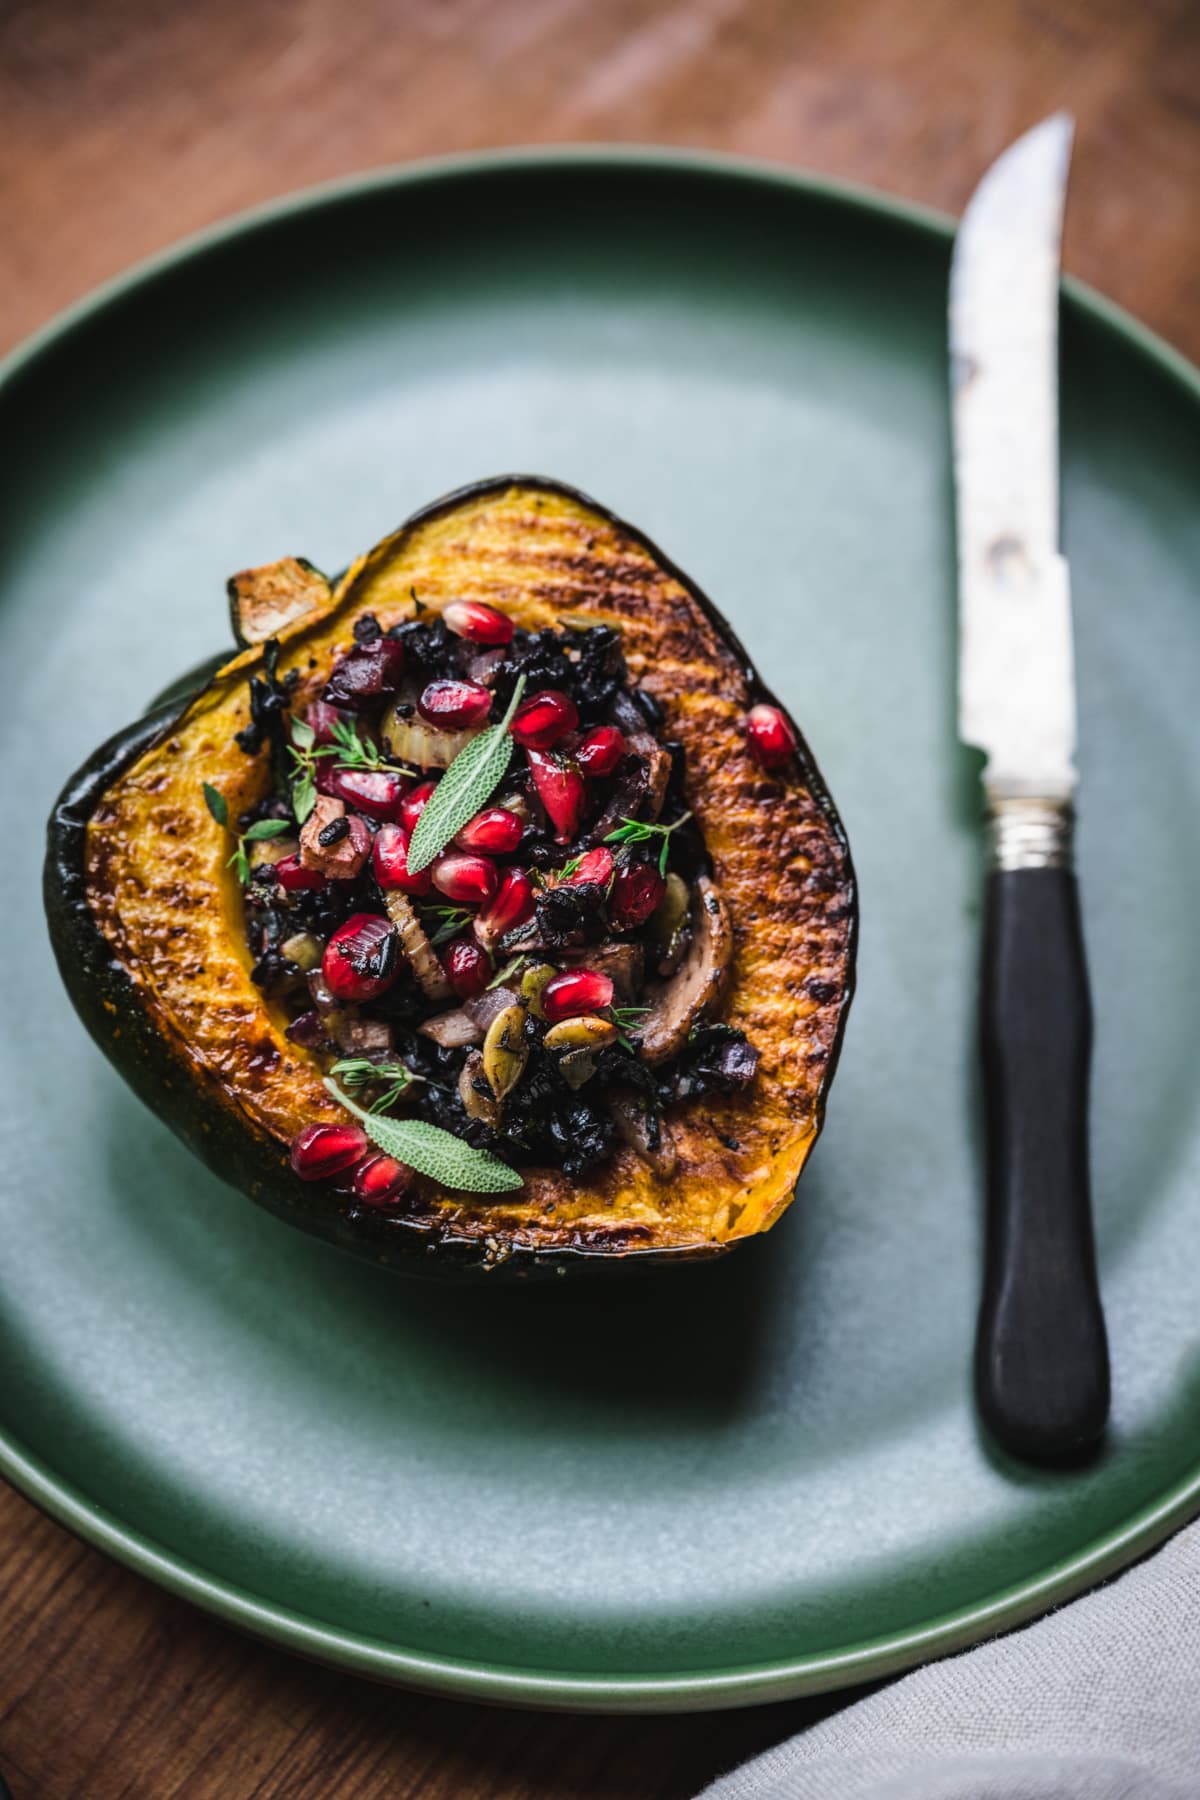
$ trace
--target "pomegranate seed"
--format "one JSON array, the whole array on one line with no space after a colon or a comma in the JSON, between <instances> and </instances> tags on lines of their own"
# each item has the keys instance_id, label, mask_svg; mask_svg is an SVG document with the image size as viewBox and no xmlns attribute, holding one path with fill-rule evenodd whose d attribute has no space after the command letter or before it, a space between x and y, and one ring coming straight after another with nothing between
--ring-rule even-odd
<instances>
[{"instance_id":1,"label":"pomegranate seed","mask_svg":"<svg viewBox=\"0 0 1200 1800\"><path fill-rule=\"evenodd\" d=\"M340 798L336 788L336 778L337 772L328 759L323 759L317 762L315 770L315 781L317 792L328 797Z\"/></svg>"},{"instance_id":2,"label":"pomegranate seed","mask_svg":"<svg viewBox=\"0 0 1200 1800\"><path fill-rule=\"evenodd\" d=\"M425 688L418 701L418 712L429 723L447 730L465 729L483 721L491 709L491 695L489 690L476 683L465 680L444 679L432 682Z\"/></svg>"},{"instance_id":3,"label":"pomegranate seed","mask_svg":"<svg viewBox=\"0 0 1200 1800\"><path fill-rule=\"evenodd\" d=\"M511 642L514 634L514 623L504 614L486 603L459 600L450 602L443 610L442 617L448 629L455 634L472 642L488 646L503 646Z\"/></svg>"},{"instance_id":4,"label":"pomegranate seed","mask_svg":"<svg viewBox=\"0 0 1200 1800\"><path fill-rule=\"evenodd\" d=\"M485 991L491 978L491 962L482 948L468 937L453 940L447 948L443 961L447 976L459 999L471 998Z\"/></svg>"},{"instance_id":5,"label":"pomegranate seed","mask_svg":"<svg viewBox=\"0 0 1200 1800\"><path fill-rule=\"evenodd\" d=\"M400 947L397 932L389 920L375 914L360 912L352 915L333 935L326 946L321 967L325 982L335 998L353 1002L363 1002L377 997L392 984L400 968Z\"/></svg>"},{"instance_id":6,"label":"pomegranate seed","mask_svg":"<svg viewBox=\"0 0 1200 1800\"><path fill-rule=\"evenodd\" d=\"M290 1155L292 1169L302 1180L313 1181L334 1175L359 1162L370 1147L365 1132L355 1125L314 1125L303 1128L292 1141Z\"/></svg>"},{"instance_id":7,"label":"pomegranate seed","mask_svg":"<svg viewBox=\"0 0 1200 1800\"><path fill-rule=\"evenodd\" d=\"M553 1024L567 1018L597 1012L611 1005L614 992L613 980L600 972L585 967L561 972L552 978L541 991L541 1004L546 1023Z\"/></svg>"},{"instance_id":8,"label":"pomegranate seed","mask_svg":"<svg viewBox=\"0 0 1200 1800\"><path fill-rule=\"evenodd\" d=\"M320 700L312 703L306 708L302 716L313 731L316 745L326 746L334 742L334 726L340 722L341 716L336 707Z\"/></svg>"},{"instance_id":9,"label":"pomegranate seed","mask_svg":"<svg viewBox=\"0 0 1200 1800\"><path fill-rule=\"evenodd\" d=\"M413 1172L410 1167L389 1156L379 1154L363 1161L354 1169L351 1192L361 1205L386 1206L398 1200L411 1183Z\"/></svg>"},{"instance_id":10,"label":"pomegranate seed","mask_svg":"<svg viewBox=\"0 0 1200 1800\"><path fill-rule=\"evenodd\" d=\"M432 877L428 867L417 873L410 873L407 864L409 835L397 824L384 824L376 835L372 848L372 868L381 889L398 889L412 895L428 895L432 885Z\"/></svg>"},{"instance_id":11,"label":"pomegranate seed","mask_svg":"<svg viewBox=\"0 0 1200 1800\"><path fill-rule=\"evenodd\" d=\"M763 703L753 707L747 716L746 731L751 750L762 767L773 770L792 758L796 748L796 739L792 727L778 707Z\"/></svg>"},{"instance_id":12,"label":"pomegranate seed","mask_svg":"<svg viewBox=\"0 0 1200 1800\"><path fill-rule=\"evenodd\" d=\"M665 891L666 883L655 865L647 862L628 859L621 862L617 867L608 901L609 919L616 930L631 931L645 923L656 909Z\"/></svg>"},{"instance_id":13,"label":"pomegranate seed","mask_svg":"<svg viewBox=\"0 0 1200 1800\"><path fill-rule=\"evenodd\" d=\"M534 915L536 900L535 890L529 876L523 869L513 868L506 871L501 879L495 898L487 909L476 919L474 929L481 943L489 947L500 937L528 922Z\"/></svg>"},{"instance_id":14,"label":"pomegranate seed","mask_svg":"<svg viewBox=\"0 0 1200 1800\"><path fill-rule=\"evenodd\" d=\"M416 826L417 821L422 811L435 790L436 782L427 781L419 784L410 791L401 802L398 813L398 822L410 837Z\"/></svg>"},{"instance_id":15,"label":"pomegranate seed","mask_svg":"<svg viewBox=\"0 0 1200 1800\"><path fill-rule=\"evenodd\" d=\"M485 857L465 852L452 851L441 854L432 864L432 878L434 886L449 899L462 903L485 905L492 900L497 891L498 875L495 865Z\"/></svg>"},{"instance_id":16,"label":"pomegranate seed","mask_svg":"<svg viewBox=\"0 0 1200 1800\"><path fill-rule=\"evenodd\" d=\"M319 870L304 866L298 853L294 853L274 863L274 873L281 887L288 892L295 891L318 890L326 886L326 876Z\"/></svg>"},{"instance_id":17,"label":"pomegranate seed","mask_svg":"<svg viewBox=\"0 0 1200 1800\"><path fill-rule=\"evenodd\" d=\"M325 1028L320 1014L315 1008L302 1013L287 1026L285 1034L289 1041L310 1049L318 1048L325 1040Z\"/></svg>"},{"instance_id":18,"label":"pomegranate seed","mask_svg":"<svg viewBox=\"0 0 1200 1800\"><path fill-rule=\"evenodd\" d=\"M457 833L453 841L459 848L495 855L509 854L516 849L523 835L524 824L517 814L501 807L493 807L480 812Z\"/></svg>"},{"instance_id":19,"label":"pomegranate seed","mask_svg":"<svg viewBox=\"0 0 1200 1800\"><path fill-rule=\"evenodd\" d=\"M318 785L320 791L327 791L369 817L382 820L396 819L400 804L411 784L410 779L396 771L334 768L331 772L331 783L327 790Z\"/></svg>"},{"instance_id":20,"label":"pomegranate seed","mask_svg":"<svg viewBox=\"0 0 1200 1800\"><path fill-rule=\"evenodd\" d=\"M623 758L626 748L624 736L616 726L602 725L586 733L575 747L573 755L580 768L588 777L603 777L612 773Z\"/></svg>"},{"instance_id":21,"label":"pomegranate seed","mask_svg":"<svg viewBox=\"0 0 1200 1800\"><path fill-rule=\"evenodd\" d=\"M354 710L364 702L395 690L403 669L404 659L403 644L397 639L382 635L373 644L357 646L336 662L322 697L327 704Z\"/></svg>"},{"instance_id":22,"label":"pomegranate seed","mask_svg":"<svg viewBox=\"0 0 1200 1800\"><path fill-rule=\"evenodd\" d=\"M540 750L548 750L578 726L578 712L571 698L559 690L547 689L536 693L524 701L515 714L510 727L511 735L522 747Z\"/></svg>"},{"instance_id":23,"label":"pomegranate seed","mask_svg":"<svg viewBox=\"0 0 1200 1800\"><path fill-rule=\"evenodd\" d=\"M561 876L555 886L585 886L596 885L607 886L614 874L614 856L606 846L598 846L580 857L575 868L568 874Z\"/></svg>"},{"instance_id":24,"label":"pomegranate seed","mask_svg":"<svg viewBox=\"0 0 1200 1800\"><path fill-rule=\"evenodd\" d=\"M575 837L583 814L586 797L584 779L572 763L563 763L541 750L528 748L526 754L538 796L556 832L556 842L566 845Z\"/></svg>"}]
</instances>

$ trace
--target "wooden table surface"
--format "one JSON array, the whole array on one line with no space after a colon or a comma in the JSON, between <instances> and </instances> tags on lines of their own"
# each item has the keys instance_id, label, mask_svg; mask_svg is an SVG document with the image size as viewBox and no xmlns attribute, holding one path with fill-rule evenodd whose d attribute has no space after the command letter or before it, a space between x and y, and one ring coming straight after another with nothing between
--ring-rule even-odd
<instances>
[{"instance_id":1,"label":"wooden table surface","mask_svg":"<svg viewBox=\"0 0 1200 1800\"><path fill-rule=\"evenodd\" d=\"M0 7L0 350L92 285L191 229L292 187L398 159L516 142L611 139L725 148L808 166L959 210L979 172L1013 136L1059 105L1080 122L1064 261L1200 360L1200 255L1195 198L1200 167L1200 6L1189 0L865 0L563 0L200 0L9 0ZM0 1766L18 1800L306 1797L534 1800L668 1800L817 1716L829 1701L673 1720L602 1720L504 1712L394 1692L317 1669L232 1633L77 1542L11 1491L0 1489Z\"/></svg>"}]
</instances>

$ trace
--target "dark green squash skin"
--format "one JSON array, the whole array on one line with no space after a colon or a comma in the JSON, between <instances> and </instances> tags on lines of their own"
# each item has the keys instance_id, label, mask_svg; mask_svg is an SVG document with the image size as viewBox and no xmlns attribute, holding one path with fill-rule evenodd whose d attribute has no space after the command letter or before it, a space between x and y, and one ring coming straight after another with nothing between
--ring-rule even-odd
<instances>
[{"instance_id":1,"label":"dark green squash skin","mask_svg":"<svg viewBox=\"0 0 1200 1800\"><path fill-rule=\"evenodd\" d=\"M292 1171L284 1145L235 1112L159 1032L143 1005L138 985L115 956L87 900L85 859L88 823L110 787L158 738L167 735L225 657L220 657L167 690L150 713L108 740L68 779L50 816L44 876L44 900L51 942L65 987L87 1031L133 1090L216 1175L285 1221L356 1255L411 1274L441 1278L480 1275L501 1279L622 1272L712 1261L737 1245L641 1248L614 1243L554 1248L502 1244L445 1230L432 1215L401 1215L355 1207L329 1182L303 1183ZM707 597L642 533L572 486L546 478L518 475L493 478L455 490L409 517L404 530L458 506L517 485L560 494L598 513L638 543L691 594L739 661L754 699L780 704L761 681L739 640ZM845 994L814 1115L818 1134L841 1048L854 982L858 929L857 886L844 829L803 736L782 707L797 735L797 757L804 779L844 857L851 906Z\"/></svg>"}]
</instances>

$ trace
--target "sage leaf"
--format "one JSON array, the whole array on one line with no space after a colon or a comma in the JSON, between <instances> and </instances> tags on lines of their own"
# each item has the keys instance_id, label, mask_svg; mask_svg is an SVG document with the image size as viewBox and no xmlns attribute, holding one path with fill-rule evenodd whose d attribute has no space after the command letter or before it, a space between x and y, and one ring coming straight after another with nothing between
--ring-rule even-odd
<instances>
[{"instance_id":1,"label":"sage leaf","mask_svg":"<svg viewBox=\"0 0 1200 1800\"><path fill-rule=\"evenodd\" d=\"M454 759L421 812L408 847L407 870L413 875L426 868L455 835L488 801L508 770L514 745L508 729L524 691L525 677L520 675L503 719L472 740Z\"/></svg>"},{"instance_id":2,"label":"sage leaf","mask_svg":"<svg viewBox=\"0 0 1200 1800\"><path fill-rule=\"evenodd\" d=\"M452 1134L423 1120L401 1119L371 1114L348 1097L332 1080L326 1079L325 1086L340 1104L360 1119L367 1135L382 1151L452 1190L482 1193L499 1193L523 1187L523 1177L496 1158L463 1142Z\"/></svg>"},{"instance_id":3,"label":"sage leaf","mask_svg":"<svg viewBox=\"0 0 1200 1800\"><path fill-rule=\"evenodd\" d=\"M207 808L213 818L222 828L226 828L228 823L228 810L225 798L217 789L208 782L203 782L203 792Z\"/></svg>"}]
</instances>

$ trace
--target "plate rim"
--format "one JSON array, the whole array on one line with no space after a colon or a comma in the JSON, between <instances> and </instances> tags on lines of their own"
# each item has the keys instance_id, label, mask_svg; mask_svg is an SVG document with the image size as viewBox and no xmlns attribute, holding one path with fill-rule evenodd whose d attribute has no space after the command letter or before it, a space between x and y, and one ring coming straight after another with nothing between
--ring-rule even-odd
<instances>
[{"instance_id":1,"label":"plate rim","mask_svg":"<svg viewBox=\"0 0 1200 1800\"><path fill-rule=\"evenodd\" d=\"M422 1653L275 1604L211 1573L90 1501L82 1490L33 1454L0 1422L0 1475L59 1524L144 1577L242 1630L311 1658L373 1678L462 1699L543 1708L616 1713L714 1710L787 1699L886 1677L1019 1625L1134 1562L1200 1509L1200 1461L1158 1497L1066 1557L976 1603L831 1651L756 1663L649 1675L585 1674ZM223 218L134 263L84 294L16 345L0 362L0 405L14 379L125 295L237 238L296 216L397 187L497 173L639 168L763 184L909 228L949 245L956 220L928 206L858 184L756 158L707 151L639 145L551 144L419 159L305 187ZM1200 403L1200 369L1139 320L1077 278L1062 278L1065 302L1149 359L1192 400Z\"/></svg>"}]
</instances>

